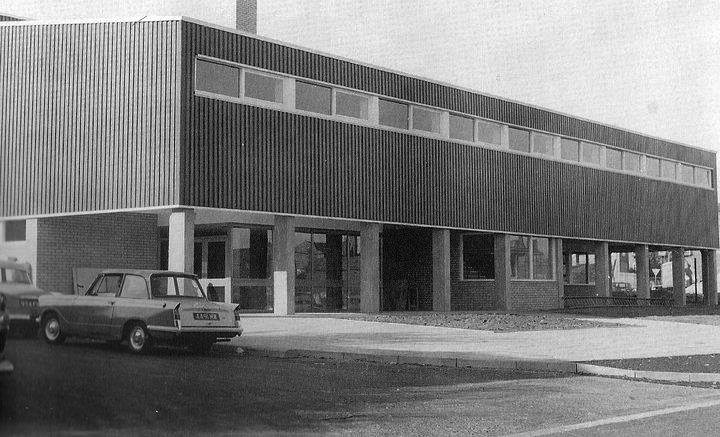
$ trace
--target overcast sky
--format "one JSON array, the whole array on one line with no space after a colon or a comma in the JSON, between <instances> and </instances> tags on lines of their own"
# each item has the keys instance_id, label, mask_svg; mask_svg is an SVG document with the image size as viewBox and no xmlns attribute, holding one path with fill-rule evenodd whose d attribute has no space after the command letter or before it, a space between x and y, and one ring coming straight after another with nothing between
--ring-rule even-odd
<instances>
[{"instance_id":1,"label":"overcast sky","mask_svg":"<svg viewBox=\"0 0 720 437\"><path fill-rule=\"evenodd\" d=\"M549 1L392 0L258 0L258 34L323 51L521 101L660 137L718 150L720 146L720 0L667 2L639 0Z\"/></svg>"}]
</instances>

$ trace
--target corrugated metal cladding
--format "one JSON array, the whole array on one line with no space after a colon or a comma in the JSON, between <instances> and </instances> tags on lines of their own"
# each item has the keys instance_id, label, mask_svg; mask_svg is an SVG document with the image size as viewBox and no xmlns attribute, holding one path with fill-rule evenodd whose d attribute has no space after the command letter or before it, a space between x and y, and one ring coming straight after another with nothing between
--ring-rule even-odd
<instances>
[{"instance_id":1,"label":"corrugated metal cladding","mask_svg":"<svg viewBox=\"0 0 720 437\"><path fill-rule=\"evenodd\" d=\"M0 26L0 216L10 216L177 204L179 198L177 185L179 150L179 21L157 22L54 25Z\"/></svg>"},{"instance_id":2,"label":"corrugated metal cladding","mask_svg":"<svg viewBox=\"0 0 720 437\"><path fill-rule=\"evenodd\" d=\"M708 247L718 246L717 195L713 191L457 144L193 96L192 77L194 55L199 53L347 84L354 87L383 87L381 74L357 73L365 68L341 63L264 42L186 23L183 30L183 127L184 161L182 204L416 224L601 239Z\"/></svg>"},{"instance_id":3,"label":"corrugated metal cladding","mask_svg":"<svg viewBox=\"0 0 720 437\"><path fill-rule=\"evenodd\" d=\"M598 142L714 168L716 164L714 153L636 134L517 103L466 91L305 51L192 23L184 23L183 38L186 43L185 55L203 54L285 73L309 78L447 109L466 113L514 124Z\"/></svg>"},{"instance_id":4,"label":"corrugated metal cladding","mask_svg":"<svg viewBox=\"0 0 720 437\"><path fill-rule=\"evenodd\" d=\"M7 21L22 21L22 19L16 17L10 16L8 16L0 14L0 22Z\"/></svg>"},{"instance_id":5,"label":"corrugated metal cladding","mask_svg":"<svg viewBox=\"0 0 720 437\"><path fill-rule=\"evenodd\" d=\"M716 198L712 191L479 148L286 113L194 97L188 135L183 204L212 207L228 208L527 233L696 246L716 246L718 236Z\"/></svg>"}]
</instances>

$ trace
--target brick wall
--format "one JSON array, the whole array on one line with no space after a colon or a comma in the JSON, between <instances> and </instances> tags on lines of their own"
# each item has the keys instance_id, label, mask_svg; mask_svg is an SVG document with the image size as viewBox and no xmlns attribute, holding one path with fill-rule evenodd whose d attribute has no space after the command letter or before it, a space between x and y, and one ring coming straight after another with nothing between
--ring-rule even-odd
<instances>
[{"instance_id":1,"label":"brick wall","mask_svg":"<svg viewBox=\"0 0 720 437\"><path fill-rule=\"evenodd\" d=\"M550 309L556 309L561 307L560 299L558 295L558 285L556 281L518 281L512 280L509 282L508 301L508 308L512 310L527 311Z\"/></svg>"},{"instance_id":2,"label":"brick wall","mask_svg":"<svg viewBox=\"0 0 720 437\"><path fill-rule=\"evenodd\" d=\"M73 284L72 269L80 267L101 268L123 268L156 269L158 262L157 216L148 214L119 213L108 214L37 219L37 285L44 290L66 293L73 293Z\"/></svg>"},{"instance_id":3,"label":"brick wall","mask_svg":"<svg viewBox=\"0 0 720 437\"><path fill-rule=\"evenodd\" d=\"M582 297L597 296L597 291L595 285L572 284L573 285L565 284L564 287L564 295L568 297Z\"/></svg>"},{"instance_id":4,"label":"brick wall","mask_svg":"<svg viewBox=\"0 0 720 437\"><path fill-rule=\"evenodd\" d=\"M461 232L451 232L450 243L450 264L451 286L451 309L454 311L468 311L497 309L497 295L495 287L495 281L462 281L460 264L461 260Z\"/></svg>"}]
</instances>

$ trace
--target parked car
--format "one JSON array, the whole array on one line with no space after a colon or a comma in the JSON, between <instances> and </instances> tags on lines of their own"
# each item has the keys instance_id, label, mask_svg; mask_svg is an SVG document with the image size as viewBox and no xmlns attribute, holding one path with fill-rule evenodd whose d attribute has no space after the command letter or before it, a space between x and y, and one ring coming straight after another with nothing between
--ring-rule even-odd
<instances>
[{"instance_id":1,"label":"parked car","mask_svg":"<svg viewBox=\"0 0 720 437\"><path fill-rule=\"evenodd\" d=\"M6 298L4 294L0 293L0 361L2 361L7 337L9 331L10 323L10 319L8 314L6 310Z\"/></svg>"},{"instance_id":2,"label":"parked car","mask_svg":"<svg viewBox=\"0 0 720 437\"><path fill-rule=\"evenodd\" d=\"M195 275L166 271L136 270L104 270L96 278L84 295L44 295L39 298L40 315L39 319L41 335L51 344L62 343L66 337L77 337L99 339L117 342L126 342L130 352L145 353L156 343L186 345L200 352L207 352L215 342L228 340L242 333L238 305L209 301Z\"/></svg>"},{"instance_id":3,"label":"parked car","mask_svg":"<svg viewBox=\"0 0 720 437\"><path fill-rule=\"evenodd\" d=\"M626 282L612 282L612 297L633 297L637 295L636 289L632 287L630 283Z\"/></svg>"},{"instance_id":4,"label":"parked car","mask_svg":"<svg viewBox=\"0 0 720 437\"><path fill-rule=\"evenodd\" d=\"M0 262L0 293L5 295L8 314L12 324L24 328L30 328L35 331L35 324L39 313L38 302L39 296L49 294L34 286L32 283L29 264L25 264L4 260Z\"/></svg>"}]
</instances>

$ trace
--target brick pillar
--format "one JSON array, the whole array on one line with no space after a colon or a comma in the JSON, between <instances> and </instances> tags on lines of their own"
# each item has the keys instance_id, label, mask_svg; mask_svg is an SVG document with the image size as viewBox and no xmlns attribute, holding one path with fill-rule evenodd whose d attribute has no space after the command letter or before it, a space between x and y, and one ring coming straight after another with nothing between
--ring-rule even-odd
<instances>
[{"instance_id":1,"label":"brick pillar","mask_svg":"<svg viewBox=\"0 0 720 437\"><path fill-rule=\"evenodd\" d=\"M451 306L450 264L450 231L447 229L434 229L432 235L433 278L433 311L451 311Z\"/></svg>"},{"instance_id":2,"label":"brick pillar","mask_svg":"<svg viewBox=\"0 0 720 437\"><path fill-rule=\"evenodd\" d=\"M674 248L672 251L672 262L673 284L673 301L676 306L684 306L686 303L685 289L684 256L684 248Z\"/></svg>"},{"instance_id":3,"label":"brick pillar","mask_svg":"<svg viewBox=\"0 0 720 437\"><path fill-rule=\"evenodd\" d=\"M274 313L277 315L291 315L295 313L295 257L294 238L295 232L294 217L280 216L276 216L274 221L273 232L273 289Z\"/></svg>"},{"instance_id":4,"label":"brick pillar","mask_svg":"<svg viewBox=\"0 0 720 437\"><path fill-rule=\"evenodd\" d=\"M649 268L649 250L648 245L637 245L635 248L636 270L637 296L639 298L647 299L650 298L650 283L649 279L650 275Z\"/></svg>"},{"instance_id":5,"label":"brick pillar","mask_svg":"<svg viewBox=\"0 0 720 437\"><path fill-rule=\"evenodd\" d=\"M360 257L361 269L360 311L364 313L375 313L380 311L380 225L375 223L369 223L364 225L360 235L361 251Z\"/></svg>"},{"instance_id":6,"label":"brick pillar","mask_svg":"<svg viewBox=\"0 0 720 437\"><path fill-rule=\"evenodd\" d=\"M611 297L609 279L610 281L610 257L608 243L606 242L598 242L595 251L595 260L596 278L595 276L596 292L599 297Z\"/></svg>"},{"instance_id":7,"label":"brick pillar","mask_svg":"<svg viewBox=\"0 0 720 437\"><path fill-rule=\"evenodd\" d=\"M168 269L170 270L188 273L193 273L194 267L194 234L195 212L191 209L176 209L171 212L169 219L168 240Z\"/></svg>"},{"instance_id":8,"label":"brick pillar","mask_svg":"<svg viewBox=\"0 0 720 437\"><path fill-rule=\"evenodd\" d=\"M707 305L712 306L716 306L718 303L717 287L716 254L716 250L701 250L702 268L703 292L707 298Z\"/></svg>"},{"instance_id":9,"label":"brick pillar","mask_svg":"<svg viewBox=\"0 0 720 437\"><path fill-rule=\"evenodd\" d=\"M509 301L509 291L511 270L510 261L510 257L509 236L504 234L496 234L494 241L495 282L495 287L497 299L497 305L499 309L505 310L509 310L512 305Z\"/></svg>"}]
</instances>

